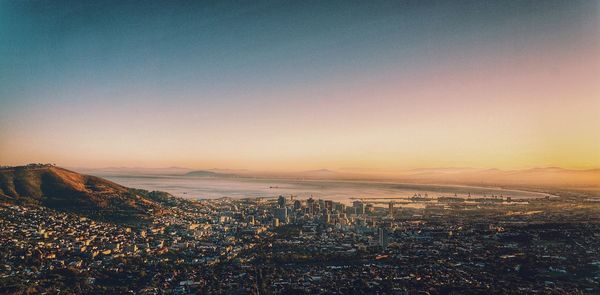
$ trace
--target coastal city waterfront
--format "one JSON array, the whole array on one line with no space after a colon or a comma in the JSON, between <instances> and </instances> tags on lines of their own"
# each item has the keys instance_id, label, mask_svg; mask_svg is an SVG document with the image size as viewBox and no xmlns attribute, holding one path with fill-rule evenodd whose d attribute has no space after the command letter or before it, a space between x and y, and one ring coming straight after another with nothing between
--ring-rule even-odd
<instances>
[{"instance_id":1,"label":"coastal city waterfront","mask_svg":"<svg viewBox=\"0 0 600 295\"><path fill-rule=\"evenodd\" d=\"M314 198L328 199L350 205L355 199L376 200L395 200L397 205L410 201L415 197L421 197L434 200L439 197L484 198L502 197L521 200L554 196L551 192L536 191L527 188L519 189L486 186L414 183L404 183L393 181L339 180L295 178L262 178L236 175L224 176L199 177L191 175L175 175L131 173L113 174L98 170L84 172L110 180L128 187L133 187L153 191L165 191L175 196L190 199L215 199L224 197L239 198L253 198L276 197L280 195L293 195L303 199Z\"/></svg>"},{"instance_id":2,"label":"coastal city waterfront","mask_svg":"<svg viewBox=\"0 0 600 295\"><path fill-rule=\"evenodd\" d=\"M530 199L526 202L513 202L504 198L479 199L445 198L433 201L412 197L412 202L427 204L419 208L399 207L394 202L374 203L357 199L350 205L326 199L300 198L291 195L272 198L192 200L172 198L168 205L168 214L156 214L145 223L125 224L94 220L80 215L35 206L7 205L0 206L0 287L0 292L9 294L54 292L81 293L189 294L320 294L324 293L409 294L418 292L462 294L466 292L521 293L545 292L569 294L578 293L597 294L600 290L600 215L600 202L589 199L563 197Z\"/></svg>"},{"instance_id":3,"label":"coastal city waterfront","mask_svg":"<svg viewBox=\"0 0 600 295\"><path fill-rule=\"evenodd\" d=\"M0 0L0 295L90 294L179 295L196 294L303 295L421 295L531 294L600 295L600 0L370 1L178 1Z\"/></svg>"}]
</instances>

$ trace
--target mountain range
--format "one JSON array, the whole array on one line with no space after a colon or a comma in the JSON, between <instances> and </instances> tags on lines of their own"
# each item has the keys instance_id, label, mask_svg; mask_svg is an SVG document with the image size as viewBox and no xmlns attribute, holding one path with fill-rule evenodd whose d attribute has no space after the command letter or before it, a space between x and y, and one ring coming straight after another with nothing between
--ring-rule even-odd
<instances>
[{"instance_id":1,"label":"mountain range","mask_svg":"<svg viewBox=\"0 0 600 295\"><path fill-rule=\"evenodd\" d=\"M595 188L600 187L600 169L588 169L584 170L568 169L557 167L549 167L509 170L462 167L450 168L425 168L408 170L397 172L389 172L366 169L346 168L337 170L323 169L302 171L280 172L217 169L197 170L186 168L116 168L88 170L89 174L104 176L118 175L123 176L137 176L141 175L154 176L162 175L167 176L198 177L273 178L305 179L324 180L372 180L411 183L446 184L489 186L547 187L590 187Z\"/></svg>"},{"instance_id":2,"label":"mountain range","mask_svg":"<svg viewBox=\"0 0 600 295\"><path fill-rule=\"evenodd\" d=\"M424 169L414 170L399 176L399 179L409 182L421 182L444 183L492 186L498 185L505 186L524 186L551 187L555 188L560 187L596 187L600 186L600 169L575 170L556 167L544 167L542 168L536 168L516 170L484 169L466 168L450 169L452 168L436 169Z\"/></svg>"}]
</instances>

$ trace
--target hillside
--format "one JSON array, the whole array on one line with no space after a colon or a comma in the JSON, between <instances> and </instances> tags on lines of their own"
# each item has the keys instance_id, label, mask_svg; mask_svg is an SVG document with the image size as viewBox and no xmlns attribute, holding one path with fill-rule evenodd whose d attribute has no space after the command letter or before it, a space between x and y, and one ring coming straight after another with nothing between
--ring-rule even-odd
<instances>
[{"instance_id":1,"label":"hillside","mask_svg":"<svg viewBox=\"0 0 600 295\"><path fill-rule=\"evenodd\" d=\"M27 166L0 168L0 202L8 204L35 204L58 210L73 212L100 219L110 219L114 220L125 219L142 219L163 211L162 198L157 198L157 193L131 189L99 177L80 174L69 170L49 165L29 165Z\"/></svg>"}]
</instances>

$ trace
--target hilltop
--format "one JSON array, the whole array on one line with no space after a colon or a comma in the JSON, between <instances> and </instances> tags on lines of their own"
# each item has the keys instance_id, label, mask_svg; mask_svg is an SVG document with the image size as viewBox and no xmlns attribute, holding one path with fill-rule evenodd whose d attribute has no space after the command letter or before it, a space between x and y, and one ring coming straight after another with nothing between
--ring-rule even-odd
<instances>
[{"instance_id":1,"label":"hilltop","mask_svg":"<svg viewBox=\"0 0 600 295\"><path fill-rule=\"evenodd\" d=\"M39 205L58 210L77 213L99 219L108 219L118 221L141 220L164 211L165 206L173 197L165 193L159 192L150 192L142 190L128 188L99 177L81 174L62 168L45 164L31 164L33 165L0 168L0 203L9 204L22 204Z\"/></svg>"}]
</instances>

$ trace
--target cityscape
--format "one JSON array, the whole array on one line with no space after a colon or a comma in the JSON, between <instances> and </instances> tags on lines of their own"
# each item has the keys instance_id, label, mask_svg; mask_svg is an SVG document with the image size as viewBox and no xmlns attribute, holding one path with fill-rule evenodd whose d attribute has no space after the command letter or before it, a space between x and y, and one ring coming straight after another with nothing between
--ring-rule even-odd
<instances>
[{"instance_id":1,"label":"cityscape","mask_svg":"<svg viewBox=\"0 0 600 295\"><path fill-rule=\"evenodd\" d=\"M190 294L311 295L600 294L600 0L386 0L364 1L112 0L0 0L0 295L45 294L85 294L186 295Z\"/></svg>"},{"instance_id":2,"label":"cityscape","mask_svg":"<svg viewBox=\"0 0 600 295\"><path fill-rule=\"evenodd\" d=\"M16 198L6 198L0 207L1 245L0 292L8 294L40 293L231 294L337 294L488 293L522 293L597 294L600 290L600 205L598 198L564 197L549 196L513 202L509 197L493 196L478 198L412 196L409 203L425 205L417 208L404 207L394 202L355 200L349 205L325 199L303 199L293 196L236 199L228 198L197 200L177 198L164 193L135 190L136 197L149 196L161 207L147 218L114 223L106 213L89 215L33 205ZM27 167L6 167L1 172L34 169L51 172L59 168L49 165L31 165Z\"/></svg>"}]
</instances>

